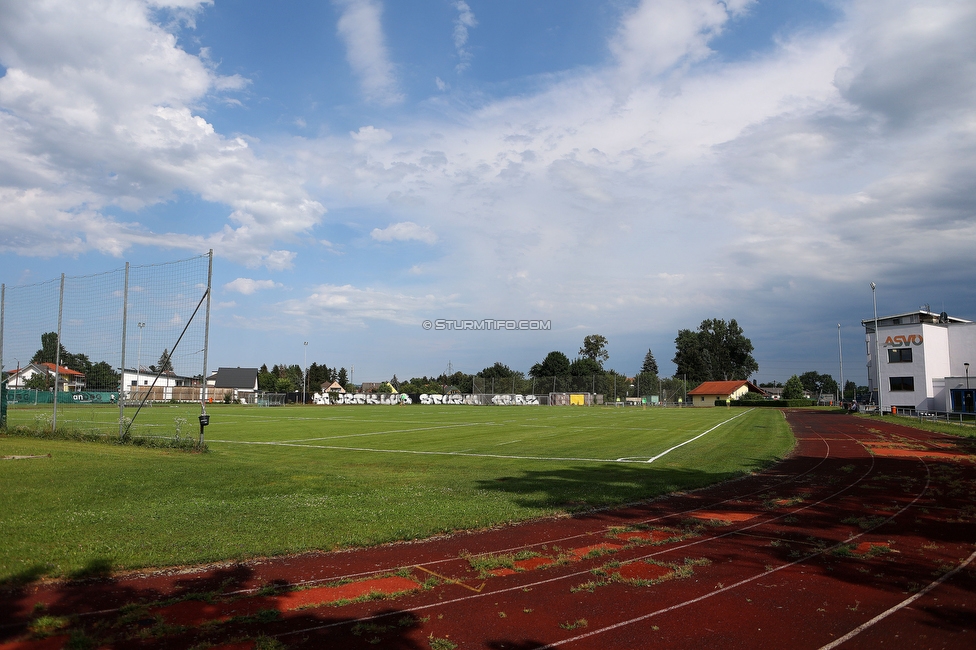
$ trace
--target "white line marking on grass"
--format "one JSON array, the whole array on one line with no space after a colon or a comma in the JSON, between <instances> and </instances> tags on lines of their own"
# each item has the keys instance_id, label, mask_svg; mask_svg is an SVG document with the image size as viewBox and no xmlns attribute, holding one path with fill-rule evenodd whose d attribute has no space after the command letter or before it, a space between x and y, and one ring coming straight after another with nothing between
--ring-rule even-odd
<instances>
[{"instance_id":1,"label":"white line marking on grass","mask_svg":"<svg viewBox=\"0 0 976 650\"><path fill-rule=\"evenodd\" d=\"M627 463L642 463L646 461L624 461L612 459L568 457L546 457L457 452L447 452L412 450L363 448L325 445L313 445L282 442L242 441L210 439L210 443L220 443L250 445L281 446L314 449L322 449L348 451L398 454L457 456L502 459L552 461L566 461L608 463L620 462Z\"/></svg>"},{"instance_id":2,"label":"white line marking on grass","mask_svg":"<svg viewBox=\"0 0 976 650\"><path fill-rule=\"evenodd\" d=\"M478 426L478 423L468 423L466 424L455 424L439 426L433 426L414 428L361 433L359 434L347 434L341 435L310 438L296 439L281 441L282 443L312 441L360 437L400 433L443 429L458 428L463 427Z\"/></svg>"},{"instance_id":3,"label":"white line marking on grass","mask_svg":"<svg viewBox=\"0 0 976 650\"><path fill-rule=\"evenodd\" d=\"M849 640L863 631L871 627L890 615L909 605L969 565L976 557L976 552L974 552L962 563L949 572L939 578L911 597L892 607L856 628L844 636L839 638L832 643L822 646L819 650L830 650Z\"/></svg>"},{"instance_id":4,"label":"white line marking on grass","mask_svg":"<svg viewBox=\"0 0 976 650\"><path fill-rule=\"evenodd\" d=\"M750 412L755 409L748 409L748 410L730 418L718 424L704 432L692 438L670 448L661 453L642 462L651 463L678 448L694 441L713 431L721 426ZM627 460L634 457L619 458L617 462L638 462L636 461Z\"/></svg>"}]
</instances>

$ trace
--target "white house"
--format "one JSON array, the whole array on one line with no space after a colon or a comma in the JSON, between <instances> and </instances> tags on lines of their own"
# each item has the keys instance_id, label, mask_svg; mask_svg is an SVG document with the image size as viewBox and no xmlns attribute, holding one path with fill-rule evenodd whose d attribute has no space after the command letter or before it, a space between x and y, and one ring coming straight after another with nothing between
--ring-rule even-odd
<instances>
[{"instance_id":1,"label":"white house","mask_svg":"<svg viewBox=\"0 0 976 650\"><path fill-rule=\"evenodd\" d=\"M79 392L85 390L85 374L62 366L57 366L53 363L29 363L28 365L9 371L7 389L17 389L24 388L26 383L35 376L42 375L52 379L57 373L59 390L67 392Z\"/></svg>"},{"instance_id":2,"label":"white house","mask_svg":"<svg viewBox=\"0 0 976 650\"><path fill-rule=\"evenodd\" d=\"M976 388L967 388L966 384L971 364L976 372L976 323L950 316L944 312L937 314L924 309L916 311L877 318L877 332L874 318L862 320L865 331L868 383L874 401L887 410L893 407L915 410L952 412L973 412L973 392Z\"/></svg>"}]
</instances>

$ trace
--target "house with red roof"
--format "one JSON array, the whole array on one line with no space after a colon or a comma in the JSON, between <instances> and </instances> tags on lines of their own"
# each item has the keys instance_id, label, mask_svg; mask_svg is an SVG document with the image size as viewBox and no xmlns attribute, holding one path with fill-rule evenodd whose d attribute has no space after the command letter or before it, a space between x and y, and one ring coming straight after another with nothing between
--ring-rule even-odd
<instances>
[{"instance_id":1,"label":"house with red roof","mask_svg":"<svg viewBox=\"0 0 976 650\"><path fill-rule=\"evenodd\" d=\"M13 389L23 388L26 383L33 377L37 375L47 376L53 385L53 380L56 374L59 391L77 392L85 390L86 378L84 374L66 367L57 365L49 362L43 363L30 363L26 366L10 371L8 379L8 388Z\"/></svg>"},{"instance_id":2,"label":"house with red roof","mask_svg":"<svg viewBox=\"0 0 976 650\"><path fill-rule=\"evenodd\" d=\"M740 399L747 393L752 392L765 395L765 391L751 382L744 380L733 380L729 381L710 381L704 382L694 389L688 392L689 403L696 407L714 407L717 400L723 401Z\"/></svg>"}]
</instances>

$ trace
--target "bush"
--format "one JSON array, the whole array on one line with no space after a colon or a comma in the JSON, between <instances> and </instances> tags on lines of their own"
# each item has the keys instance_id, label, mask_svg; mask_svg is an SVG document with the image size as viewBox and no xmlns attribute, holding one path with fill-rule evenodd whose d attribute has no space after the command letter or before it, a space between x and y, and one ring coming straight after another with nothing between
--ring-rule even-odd
<instances>
[{"instance_id":1,"label":"bush","mask_svg":"<svg viewBox=\"0 0 976 650\"><path fill-rule=\"evenodd\" d=\"M816 401L811 399L793 399L767 400L734 400L730 405L735 406L761 407L784 408L791 408L811 406L816 405ZM717 401L715 406L725 406L725 401Z\"/></svg>"}]
</instances>

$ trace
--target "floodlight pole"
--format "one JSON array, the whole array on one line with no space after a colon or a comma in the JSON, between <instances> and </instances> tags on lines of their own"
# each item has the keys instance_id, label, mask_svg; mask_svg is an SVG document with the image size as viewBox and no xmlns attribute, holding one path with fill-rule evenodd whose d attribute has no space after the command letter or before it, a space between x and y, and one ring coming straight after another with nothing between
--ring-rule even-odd
<instances>
[{"instance_id":1,"label":"floodlight pole","mask_svg":"<svg viewBox=\"0 0 976 650\"><path fill-rule=\"evenodd\" d=\"M872 282L870 285L872 290L874 309L875 338L876 346L876 366L877 370L876 377L876 381L878 393L878 403L879 415L883 416L884 412L883 407L881 372L880 343L880 335L878 325L876 291L876 283Z\"/></svg>"},{"instance_id":2,"label":"floodlight pole","mask_svg":"<svg viewBox=\"0 0 976 650\"><path fill-rule=\"evenodd\" d=\"M843 365L842 343L841 338L841 324L838 323L837 327L838 331L839 361L840 359L840 381L839 402L843 405L844 397L846 396L844 384Z\"/></svg>"},{"instance_id":3,"label":"floodlight pole","mask_svg":"<svg viewBox=\"0 0 976 650\"><path fill-rule=\"evenodd\" d=\"M306 340L303 345L304 346L303 369L302 373L303 377L302 398L302 403L305 404L306 402L307 371L307 349L308 343Z\"/></svg>"}]
</instances>

